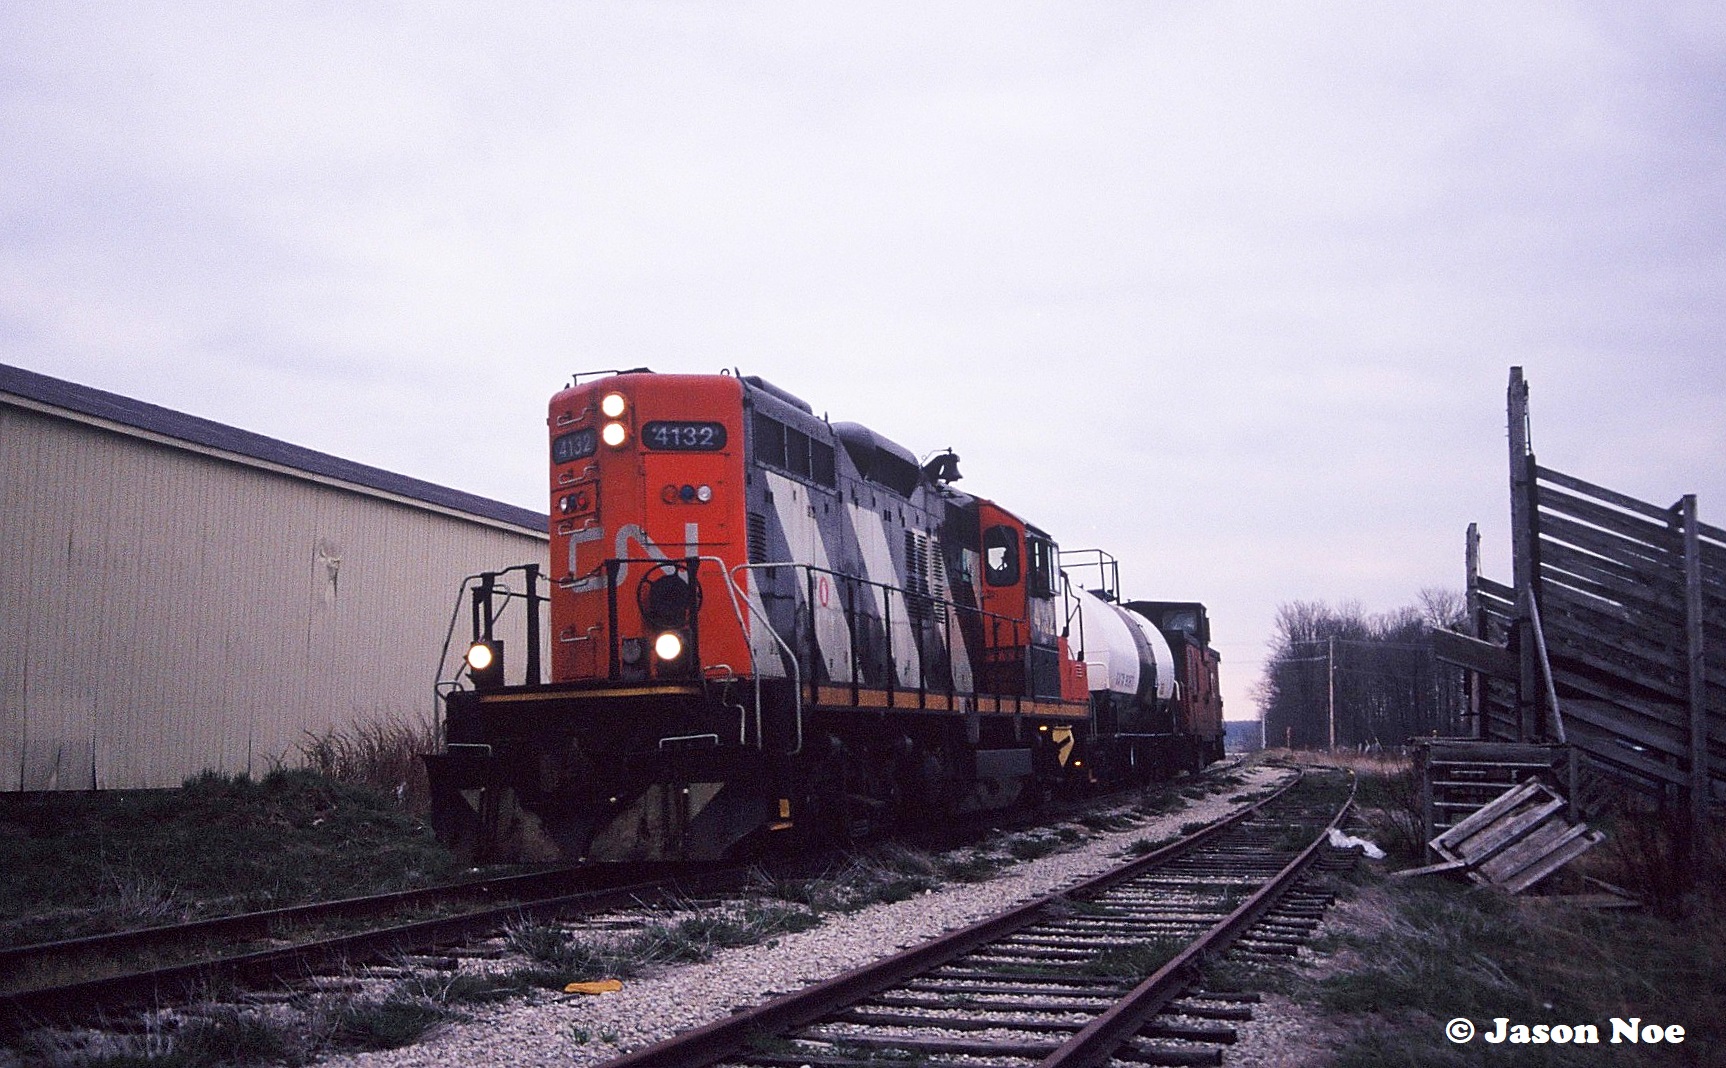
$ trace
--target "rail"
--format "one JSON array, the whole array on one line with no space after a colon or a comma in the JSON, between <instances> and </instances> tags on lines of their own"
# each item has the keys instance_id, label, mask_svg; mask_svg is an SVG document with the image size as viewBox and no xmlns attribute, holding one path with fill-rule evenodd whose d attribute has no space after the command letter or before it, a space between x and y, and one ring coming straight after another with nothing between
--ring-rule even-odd
<instances>
[{"instance_id":1,"label":"rail","mask_svg":"<svg viewBox=\"0 0 1726 1068\"><path fill-rule=\"evenodd\" d=\"M751 876L751 868L734 864L640 863L549 870L332 902L325 902L0 950L0 1033L27 1029L48 1021L77 1021L199 990L218 978L253 984L298 980L319 964L370 960L480 935L525 917L568 916L627 906L660 896L680 898L695 890L710 892L740 885ZM399 913L461 903L471 906L434 919L366 925L365 929L321 938L314 933L334 921L387 920ZM246 949L262 941L297 937L292 945ZM127 965L133 960L152 962L140 969Z\"/></svg>"},{"instance_id":2,"label":"rail","mask_svg":"<svg viewBox=\"0 0 1726 1068\"><path fill-rule=\"evenodd\" d=\"M861 1048L860 1062L944 1054L1038 1059L1040 1068L1073 1068L1103 1064L1190 984L1202 959L1245 935L1312 866L1354 803L1352 775L1346 799L1333 808L1329 798L1293 799L1298 782L1223 821L1108 872L849 972L606 1062L601 1068L703 1068L718 1064L834 1063ZM1143 941L1151 927L1202 924L1202 932L1149 975L1117 996L1089 969L1087 949L1064 948L1075 940L1074 925L1113 913L1138 935L1114 934L1102 942ZM1073 1002L1047 1007L1036 1022L954 1018L952 1011L1010 1011L1004 1006L978 1004L978 992L1031 994L1064 984L1085 990L1079 997L1113 1004L1093 1006ZM1157 913L1157 902L1169 896L1155 881L1182 866L1194 874L1194 886L1215 879L1215 899ZM953 1030L1072 1032L1064 1041L952 1038ZM881 1017L870 1006L923 1007L921 1017ZM1303 847L1280 847L1293 823L1313 834ZM1246 900L1238 900L1236 887L1249 878L1261 883ZM1068 1021L1079 1012L1093 1017L1083 1025ZM935 1033L934 1039L905 1033L913 1028ZM875 1026L888 1034L857 1031L856 1025ZM1130 902L1150 903L1148 913ZM1025 1007L1023 1018L1040 1015Z\"/></svg>"}]
</instances>

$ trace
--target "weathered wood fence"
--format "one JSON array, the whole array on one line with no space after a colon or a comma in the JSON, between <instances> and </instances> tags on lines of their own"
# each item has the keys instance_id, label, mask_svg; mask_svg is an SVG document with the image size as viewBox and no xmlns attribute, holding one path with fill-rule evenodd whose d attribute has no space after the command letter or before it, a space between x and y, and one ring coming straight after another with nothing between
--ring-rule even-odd
<instances>
[{"instance_id":1,"label":"weathered wood fence","mask_svg":"<svg viewBox=\"0 0 1726 1068\"><path fill-rule=\"evenodd\" d=\"M1569 743L1592 764L1676 805L1694 828L1705 819L1712 791L1726 791L1726 531L1698 521L1696 496L1687 495L1670 507L1656 506L1539 465L1530 446L1528 388L1520 368L1512 368L1509 391L1513 583L1507 586L1480 575L1477 527L1469 526L1467 552L1467 592L1473 636L1442 634L1436 639L1440 657L1470 669L1470 717L1482 741Z\"/></svg>"}]
</instances>

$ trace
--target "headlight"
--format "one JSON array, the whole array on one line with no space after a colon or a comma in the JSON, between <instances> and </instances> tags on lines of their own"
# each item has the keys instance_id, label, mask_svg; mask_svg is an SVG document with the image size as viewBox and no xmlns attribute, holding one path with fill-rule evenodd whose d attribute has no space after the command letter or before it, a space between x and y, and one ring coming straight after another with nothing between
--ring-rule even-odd
<instances>
[{"instance_id":1,"label":"headlight","mask_svg":"<svg viewBox=\"0 0 1726 1068\"><path fill-rule=\"evenodd\" d=\"M490 668L494 661L494 651L488 643L478 642L471 645L466 655L466 661L470 669L475 672L483 672Z\"/></svg>"},{"instance_id":2,"label":"headlight","mask_svg":"<svg viewBox=\"0 0 1726 1068\"><path fill-rule=\"evenodd\" d=\"M606 423L601 432L601 437L605 444L612 447L622 446L627 438L627 428L620 422Z\"/></svg>"},{"instance_id":3,"label":"headlight","mask_svg":"<svg viewBox=\"0 0 1726 1068\"><path fill-rule=\"evenodd\" d=\"M679 635L673 632L665 632L658 636L654 644L655 653L661 660L670 661L678 659L683 651L683 642Z\"/></svg>"},{"instance_id":4,"label":"headlight","mask_svg":"<svg viewBox=\"0 0 1726 1068\"><path fill-rule=\"evenodd\" d=\"M600 410L605 417L615 419L623 414L627 406L626 398L620 393L613 392L605 395L600 402Z\"/></svg>"},{"instance_id":5,"label":"headlight","mask_svg":"<svg viewBox=\"0 0 1726 1068\"><path fill-rule=\"evenodd\" d=\"M468 676L476 689L492 689L503 685L503 644L495 639L482 639L471 644L464 656Z\"/></svg>"}]
</instances>

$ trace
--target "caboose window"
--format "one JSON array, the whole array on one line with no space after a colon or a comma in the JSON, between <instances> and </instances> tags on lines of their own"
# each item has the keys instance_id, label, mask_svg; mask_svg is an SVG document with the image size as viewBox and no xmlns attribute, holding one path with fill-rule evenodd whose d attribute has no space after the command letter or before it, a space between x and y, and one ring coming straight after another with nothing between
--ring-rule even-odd
<instances>
[{"instance_id":1,"label":"caboose window","mask_svg":"<svg viewBox=\"0 0 1726 1068\"><path fill-rule=\"evenodd\" d=\"M673 421L651 421L643 428L641 440L648 449L670 451L716 451L724 449L727 443L727 434L724 424L713 422Z\"/></svg>"},{"instance_id":2,"label":"caboose window","mask_svg":"<svg viewBox=\"0 0 1726 1068\"><path fill-rule=\"evenodd\" d=\"M1006 525L988 527L983 536L985 579L990 586L1011 586L1018 582L1020 575L1019 537L1016 529Z\"/></svg>"},{"instance_id":3,"label":"caboose window","mask_svg":"<svg viewBox=\"0 0 1726 1068\"><path fill-rule=\"evenodd\" d=\"M1164 629L1182 632L1191 635L1197 634L1198 628L1197 614L1189 610L1178 610L1167 613L1164 618Z\"/></svg>"},{"instance_id":4,"label":"caboose window","mask_svg":"<svg viewBox=\"0 0 1726 1068\"><path fill-rule=\"evenodd\" d=\"M596 452L598 439L596 429L590 427L558 436L552 442L551 456L553 465L561 465L591 456Z\"/></svg>"}]
</instances>

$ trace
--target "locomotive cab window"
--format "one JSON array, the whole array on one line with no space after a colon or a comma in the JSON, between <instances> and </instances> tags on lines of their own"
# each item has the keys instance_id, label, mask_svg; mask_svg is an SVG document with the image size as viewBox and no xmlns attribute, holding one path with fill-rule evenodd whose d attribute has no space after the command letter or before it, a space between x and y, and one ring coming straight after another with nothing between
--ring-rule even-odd
<instances>
[{"instance_id":1,"label":"locomotive cab window","mask_svg":"<svg viewBox=\"0 0 1726 1068\"><path fill-rule=\"evenodd\" d=\"M1020 577L1020 564L1019 537L1016 529L1006 525L998 525L987 528L983 535L985 581L991 586L1011 586L1017 583Z\"/></svg>"},{"instance_id":2,"label":"locomotive cab window","mask_svg":"<svg viewBox=\"0 0 1726 1068\"><path fill-rule=\"evenodd\" d=\"M1033 597L1052 598L1057 590L1057 554L1054 543L1046 538L1028 535L1026 541L1027 553L1028 591Z\"/></svg>"}]
</instances>

